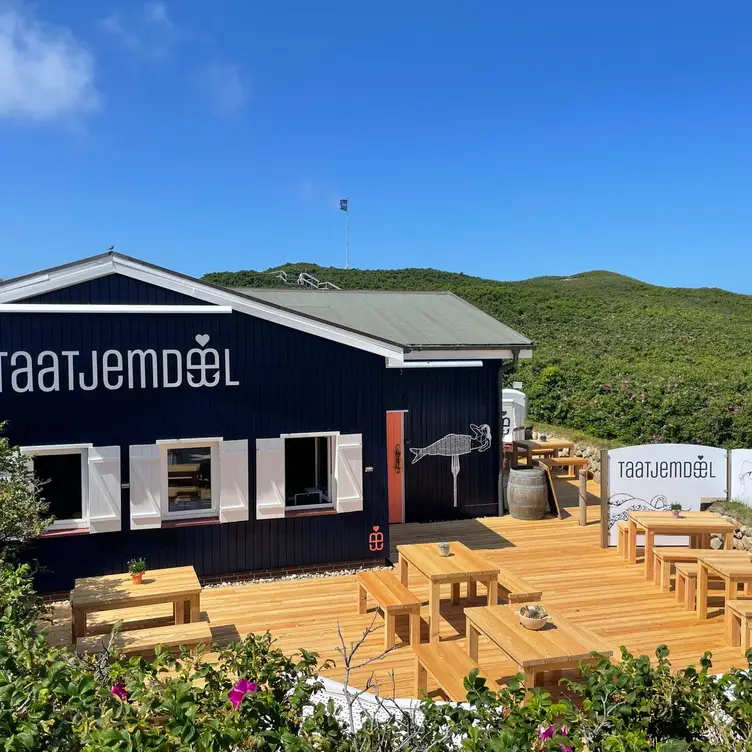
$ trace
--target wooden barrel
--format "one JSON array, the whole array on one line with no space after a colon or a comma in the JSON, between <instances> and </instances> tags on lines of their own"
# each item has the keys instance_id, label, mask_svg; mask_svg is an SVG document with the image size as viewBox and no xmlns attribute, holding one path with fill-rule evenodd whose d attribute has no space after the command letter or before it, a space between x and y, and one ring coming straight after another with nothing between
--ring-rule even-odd
<instances>
[{"instance_id":1,"label":"wooden barrel","mask_svg":"<svg viewBox=\"0 0 752 752\"><path fill-rule=\"evenodd\" d=\"M540 468L518 467L510 468L507 490L507 501L509 512L513 518L527 520L539 520L543 518L546 512L548 504L548 488L544 470Z\"/></svg>"}]
</instances>

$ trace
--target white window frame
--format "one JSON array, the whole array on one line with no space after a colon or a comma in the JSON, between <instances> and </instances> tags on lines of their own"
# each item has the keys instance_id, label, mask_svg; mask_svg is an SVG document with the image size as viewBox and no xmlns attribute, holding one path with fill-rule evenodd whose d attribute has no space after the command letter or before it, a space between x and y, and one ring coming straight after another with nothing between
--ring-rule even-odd
<instances>
[{"instance_id":1,"label":"white window frame","mask_svg":"<svg viewBox=\"0 0 752 752\"><path fill-rule=\"evenodd\" d=\"M79 455L81 460L81 491L82 497L81 501L82 517L74 519L56 520L45 529L49 531L89 528L89 480L88 457L89 449L94 448L92 443L85 444L69 444L21 446L20 451L32 459L37 456L52 455ZM43 487L42 488L42 496L44 496Z\"/></svg>"},{"instance_id":2,"label":"white window frame","mask_svg":"<svg viewBox=\"0 0 752 752\"><path fill-rule=\"evenodd\" d=\"M336 487L334 473L334 463L336 452L336 437L341 433L338 431L325 431L321 432L313 432L282 434L280 436L285 442L289 439L312 438L327 438L328 442L328 478L329 500L327 503L292 506L287 506L287 499L285 499L285 515L299 511L330 510L335 509L335 491ZM318 455L315 459L316 470L318 473ZM318 443L315 441L315 453L318 454ZM288 471L285 463L285 473Z\"/></svg>"},{"instance_id":3,"label":"white window frame","mask_svg":"<svg viewBox=\"0 0 752 752\"><path fill-rule=\"evenodd\" d=\"M220 460L219 451L222 437L211 437L207 438L173 439L156 440L160 451L161 507L162 520L186 520L219 517L221 482ZM211 505L210 509L187 511L169 511L168 478L168 449L176 449L202 447L210 447L211 477L211 486L212 492Z\"/></svg>"}]
</instances>

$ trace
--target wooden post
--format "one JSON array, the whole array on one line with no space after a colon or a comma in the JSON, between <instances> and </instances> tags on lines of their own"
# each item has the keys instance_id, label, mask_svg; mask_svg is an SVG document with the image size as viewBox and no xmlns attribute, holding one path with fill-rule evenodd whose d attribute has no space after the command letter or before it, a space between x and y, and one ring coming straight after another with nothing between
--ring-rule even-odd
<instances>
[{"instance_id":1,"label":"wooden post","mask_svg":"<svg viewBox=\"0 0 752 752\"><path fill-rule=\"evenodd\" d=\"M601 479L600 483L601 487L601 547L608 548L610 544L609 515L609 483L608 472L609 454L606 448L601 451L601 461L600 465Z\"/></svg>"},{"instance_id":2,"label":"wooden post","mask_svg":"<svg viewBox=\"0 0 752 752\"><path fill-rule=\"evenodd\" d=\"M579 526L587 526L587 488L588 470L582 467L579 471Z\"/></svg>"}]
</instances>

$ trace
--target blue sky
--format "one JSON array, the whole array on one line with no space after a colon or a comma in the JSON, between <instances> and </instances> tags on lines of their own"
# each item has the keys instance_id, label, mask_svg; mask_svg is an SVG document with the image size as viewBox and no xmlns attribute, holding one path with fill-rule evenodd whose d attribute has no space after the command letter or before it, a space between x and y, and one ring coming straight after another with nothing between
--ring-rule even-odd
<instances>
[{"instance_id":1,"label":"blue sky","mask_svg":"<svg viewBox=\"0 0 752 752\"><path fill-rule=\"evenodd\" d=\"M350 197L352 265L365 268L429 266L508 280L605 268L665 285L718 286L752 294L752 46L752 3L660 0L620 3L547 0L537 3L440 0L387 0L374 4L327 0L167 0L158 3L135 0L0 0L0 277L9 277L100 252L113 243L122 252L194 275L214 270L269 267L289 260L344 265L344 220L337 199Z\"/></svg>"}]
</instances>

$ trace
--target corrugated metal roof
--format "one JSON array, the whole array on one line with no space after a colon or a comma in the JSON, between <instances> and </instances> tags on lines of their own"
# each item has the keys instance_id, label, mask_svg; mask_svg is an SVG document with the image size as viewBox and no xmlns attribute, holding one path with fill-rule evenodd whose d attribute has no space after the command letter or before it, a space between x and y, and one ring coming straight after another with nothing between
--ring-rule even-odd
<instances>
[{"instance_id":1,"label":"corrugated metal roof","mask_svg":"<svg viewBox=\"0 0 752 752\"><path fill-rule=\"evenodd\" d=\"M311 316L410 348L491 348L530 347L532 341L454 294L447 292L424 292L301 290L258 288L230 288L259 300L284 307L301 314Z\"/></svg>"}]
</instances>

